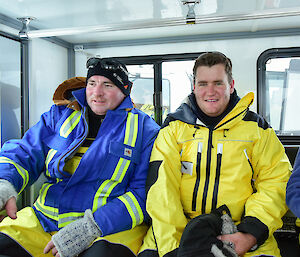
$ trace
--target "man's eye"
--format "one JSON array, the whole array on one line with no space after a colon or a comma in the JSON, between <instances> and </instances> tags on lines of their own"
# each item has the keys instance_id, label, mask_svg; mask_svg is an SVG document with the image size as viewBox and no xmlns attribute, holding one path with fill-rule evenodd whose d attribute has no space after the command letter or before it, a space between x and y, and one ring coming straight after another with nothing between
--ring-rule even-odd
<instances>
[{"instance_id":1,"label":"man's eye","mask_svg":"<svg viewBox=\"0 0 300 257\"><path fill-rule=\"evenodd\" d=\"M223 83L221 82L216 82L216 85L219 86L223 85Z\"/></svg>"},{"instance_id":2,"label":"man's eye","mask_svg":"<svg viewBox=\"0 0 300 257\"><path fill-rule=\"evenodd\" d=\"M202 87L207 85L207 83L198 83L199 86Z\"/></svg>"}]
</instances>

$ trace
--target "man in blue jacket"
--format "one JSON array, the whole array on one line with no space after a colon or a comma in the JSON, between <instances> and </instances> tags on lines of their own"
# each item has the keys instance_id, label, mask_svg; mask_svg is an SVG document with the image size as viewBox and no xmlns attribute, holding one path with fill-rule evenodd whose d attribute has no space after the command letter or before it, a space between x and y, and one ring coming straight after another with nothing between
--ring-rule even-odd
<instances>
[{"instance_id":1,"label":"man in blue jacket","mask_svg":"<svg viewBox=\"0 0 300 257\"><path fill-rule=\"evenodd\" d=\"M300 151L298 151L293 168L293 171L287 185L286 200L288 206L293 213L294 214L299 218L300 218Z\"/></svg>"},{"instance_id":2,"label":"man in blue jacket","mask_svg":"<svg viewBox=\"0 0 300 257\"><path fill-rule=\"evenodd\" d=\"M145 208L145 183L151 149L160 127L149 116L134 108L130 95L132 84L129 80L126 66L112 58L90 58L87 63L88 72L86 80L80 77L69 79L60 85L54 95L54 104L50 110L42 115L40 121L26 132L22 139L9 141L3 145L0 155L0 209L5 208L8 216L0 224L0 256L54 256L58 257L83 256L87 257L98 256L135 256L140 246L147 227L142 223L147 218ZM16 201L17 195L36 181L43 172L47 180L42 186L37 199L32 207L27 207L17 212Z\"/></svg>"}]
</instances>

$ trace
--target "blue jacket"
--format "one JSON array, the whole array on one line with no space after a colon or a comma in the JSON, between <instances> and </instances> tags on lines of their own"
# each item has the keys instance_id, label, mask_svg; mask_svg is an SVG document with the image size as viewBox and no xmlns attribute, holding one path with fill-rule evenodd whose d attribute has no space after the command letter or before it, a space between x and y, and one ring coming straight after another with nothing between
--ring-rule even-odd
<instances>
[{"instance_id":1,"label":"blue jacket","mask_svg":"<svg viewBox=\"0 0 300 257\"><path fill-rule=\"evenodd\" d=\"M152 146L160 127L147 115L133 107L130 97L126 97L119 107L114 110L109 110L106 115L95 140L83 156L73 176L63 170L66 161L70 159L87 136L88 132L87 112L85 94L85 88L73 91L73 95L81 107L80 112L64 106L53 105L50 110L42 115L40 121L34 126L28 130L22 139L9 141L3 145L0 155L0 178L8 180L19 193L36 181L43 171L48 180L43 184L38 197L33 207L45 231L56 231L82 216L87 208L92 210L96 221L102 231L102 236L130 229L142 223L146 217L145 204L145 183Z\"/></svg>"},{"instance_id":2,"label":"blue jacket","mask_svg":"<svg viewBox=\"0 0 300 257\"><path fill-rule=\"evenodd\" d=\"M293 168L293 171L287 185L286 200L288 206L293 213L294 214L299 218L300 218L300 149L297 154Z\"/></svg>"}]
</instances>

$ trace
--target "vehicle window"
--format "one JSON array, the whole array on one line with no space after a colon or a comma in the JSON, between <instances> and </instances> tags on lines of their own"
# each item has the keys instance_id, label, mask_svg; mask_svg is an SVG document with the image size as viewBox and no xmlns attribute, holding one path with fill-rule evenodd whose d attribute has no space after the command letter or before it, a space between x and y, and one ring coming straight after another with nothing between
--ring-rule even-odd
<instances>
[{"instance_id":1,"label":"vehicle window","mask_svg":"<svg viewBox=\"0 0 300 257\"><path fill-rule=\"evenodd\" d=\"M173 112L178 108L186 96L190 94L192 90L193 80L192 69L193 71L194 60L190 60L188 61L170 61L162 63L162 76L170 82L170 100L169 98L170 111Z\"/></svg>"},{"instance_id":2,"label":"vehicle window","mask_svg":"<svg viewBox=\"0 0 300 257\"><path fill-rule=\"evenodd\" d=\"M161 97L162 117L162 121L164 121L168 113L176 110L184 99L192 91L192 69L194 64L194 60L187 61L163 61L161 64L161 77L162 88ZM133 87L131 93L132 100L137 108L143 111L153 118L155 118L155 111L153 97L154 99L154 68L153 64L143 64L139 65L127 65L130 79L133 83Z\"/></svg>"},{"instance_id":3,"label":"vehicle window","mask_svg":"<svg viewBox=\"0 0 300 257\"><path fill-rule=\"evenodd\" d=\"M194 61L199 55L201 53L184 53L182 54L158 55L122 57L119 57L120 61L124 62L128 68L130 80L133 81L133 87L131 93L131 97L137 108L145 112L155 120L160 125L163 123L168 113L173 112L178 108L186 96L192 92L192 81L193 79L192 72Z\"/></svg>"},{"instance_id":4,"label":"vehicle window","mask_svg":"<svg viewBox=\"0 0 300 257\"><path fill-rule=\"evenodd\" d=\"M300 108L300 62L300 53L298 57L282 56L278 56L278 51L274 52L274 56L268 56L262 63L262 67L259 67L259 83L258 85L260 94L259 107L260 112L266 119L274 129L279 136L300 136L300 119L298 119L298 111Z\"/></svg>"}]
</instances>

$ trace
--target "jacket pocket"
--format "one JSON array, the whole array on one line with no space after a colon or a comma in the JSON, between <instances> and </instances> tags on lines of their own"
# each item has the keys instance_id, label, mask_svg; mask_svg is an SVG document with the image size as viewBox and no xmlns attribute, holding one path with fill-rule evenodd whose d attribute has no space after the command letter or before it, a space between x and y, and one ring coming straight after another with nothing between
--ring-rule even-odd
<instances>
[{"instance_id":1,"label":"jacket pocket","mask_svg":"<svg viewBox=\"0 0 300 257\"><path fill-rule=\"evenodd\" d=\"M123 143L112 141L109 146L109 153L117 157L120 157L131 161L136 164L140 162L140 152L135 148L128 145L123 144Z\"/></svg>"}]
</instances>

